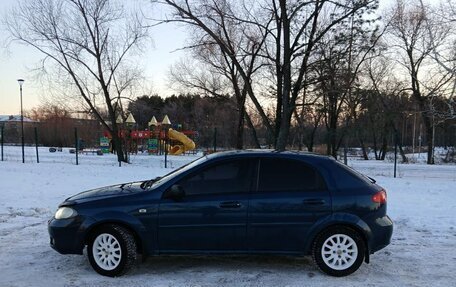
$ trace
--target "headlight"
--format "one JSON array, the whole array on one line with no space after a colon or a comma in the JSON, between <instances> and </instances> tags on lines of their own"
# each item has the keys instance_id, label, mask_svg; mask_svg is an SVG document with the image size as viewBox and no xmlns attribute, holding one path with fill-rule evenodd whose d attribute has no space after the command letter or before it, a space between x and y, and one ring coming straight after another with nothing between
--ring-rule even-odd
<instances>
[{"instance_id":1,"label":"headlight","mask_svg":"<svg viewBox=\"0 0 456 287\"><path fill-rule=\"evenodd\" d=\"M54 217L56 218L54 219L67 219L73 217L77 215L77 212L73 209L69 207L60 207L56 212Z\"/></svg>"}]
</instances>

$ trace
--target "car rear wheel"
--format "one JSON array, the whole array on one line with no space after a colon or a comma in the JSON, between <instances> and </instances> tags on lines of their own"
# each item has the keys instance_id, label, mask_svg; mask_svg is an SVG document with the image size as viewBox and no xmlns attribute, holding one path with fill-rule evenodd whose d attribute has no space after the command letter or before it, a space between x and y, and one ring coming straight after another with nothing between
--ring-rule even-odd
<instances>
[{"instance_id":1,"label":"car rear wheel","mask_svg":"<svg viewBox=\"0 0 456 287\"><path fill-rule=\"evenodd\" d=\"M95 271L102 275L112 277L121 275L128 271L135 263L137 254L136 251L136 243L133 235L125 228L115 225L106 225L97 229L95 233L92 235L88 245L88 257L91 265Z\"/></svg>"},{"instance_id":2,"label":"car rear wheel","mask_svg":"<svg viewBox=\"0 0 456 287\"><path fill-rule=\"evenodd\" d=\"M318 236L314 242L312 253L314 261L322 272L330 275L339 277L348 275L356 271L363 262L365 254L365 244L363 238L353 229L345 227L333 227L324 231Z\"/></svg>"}]
</instances>

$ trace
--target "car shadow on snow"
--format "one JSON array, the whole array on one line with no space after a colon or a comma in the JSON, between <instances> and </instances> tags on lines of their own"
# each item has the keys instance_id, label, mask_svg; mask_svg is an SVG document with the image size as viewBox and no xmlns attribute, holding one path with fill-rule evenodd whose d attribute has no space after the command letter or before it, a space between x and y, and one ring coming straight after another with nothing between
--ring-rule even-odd
<instances>
[{"instance_id":1,"label":"car shadow on snow","mask_svg":"<svg viewBox=\"0 0 456 287\"><path fill-rule=\"evenodd\" d=\"M136 266L122 277L112 278L101 276L92 270L86 256L69 256L61 262L63 266L74 265L74 269L63 271L62 280L71 286L216 286L301 286L305 281L313 286L331 286L342 281L356 285L364 283L367 276L379 267L365 264L355 273L344 279L328 276L319 271L310 256L301 257L289 256L255 255L165 255L148 257L144 262L139 256Z\"/></svg>"},{"instance_id":2,"label":"car shadow on snow","mask_svg":"<svg viewBox=\"0 0 456 287\"><path fill-rule=\"evenodd\" d=\"M166 255L149 257L143 262L139 261L135 268L131 273L139 274L144 273L156 273L164 275L169 274L183 273L218 272L225 272L229 273L238 272L244 272L249 273L253 272L272 273L283 271L290 272L297 272L301 273L306 272L312 273L311 278L318 271L313 262L311 257L273 256L241 255L174 255L170 256Z\"/></svg>"},{"instance_id":3,"label":"car shadow on snow","mask_svg":"<svg viewBox=\"0 0 456 287\"><path fill-rule=\"evenodd\" d=\"M302 286L303 282L311 283L312 286L329 286L326 284L340 282L339 278L328 276L319 271L310 256L301 257L291 256L253 255L200 256L186 255L177 255L175 256L162 256L150 257L138 265L125 276L132 280L148 279L174 286L295 286ZM362 266L357 272L349 277L348 281L354 283L364 282L369 269Z\"/></svg>"}]
</instances>

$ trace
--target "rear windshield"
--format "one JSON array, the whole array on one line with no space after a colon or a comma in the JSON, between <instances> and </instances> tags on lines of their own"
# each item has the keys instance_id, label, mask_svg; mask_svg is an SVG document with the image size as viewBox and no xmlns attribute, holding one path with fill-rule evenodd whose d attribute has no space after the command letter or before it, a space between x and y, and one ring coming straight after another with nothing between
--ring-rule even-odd
<instances>
[{"instance_id":1,"label":"rear windshield","mask_svg":"<svg viewBox=\"0 0 456 287\"><path fill-rule=\"evenodd\" d=\"M332 174L333 177L336 182L336 184L339 189L343 189L358 188L373 184L375 181L362 174L355 170L339 162L335 161L335 165Z\"/></svg>"}]
</instances>

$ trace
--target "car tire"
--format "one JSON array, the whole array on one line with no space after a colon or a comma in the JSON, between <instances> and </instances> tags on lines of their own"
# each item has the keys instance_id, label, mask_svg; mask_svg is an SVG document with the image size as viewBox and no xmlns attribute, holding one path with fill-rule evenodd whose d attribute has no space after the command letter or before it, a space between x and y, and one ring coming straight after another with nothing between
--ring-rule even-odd
<instances>
[{"instance_id":1,"label":"car tire","mask_svg":"<svg viewBox=\"0 0 456 287\"><path fill-rule=\"evenodd\" d=\"M134 236L126 229L117 225L104 225L97 229L92 235L89 241L87 251L89 261L94 270L101 275L112 277L119 276L125 273L134 266L137 256L137 246Z\"/></svg>"},{"instance_id":2,"label":"car tire","mask_svg":"<svg viewBox=\"0 0 456 287\"><path fill-rule=\"evenodd\" d=\"M365 255L365 242L358 232L350 228L341 226L337 226L326 229L318 235L314 241L312 252L313 259L320 270L329 275L339 277L346 276L356 271L362 265Z\"/></svg>"}]
</instances>

